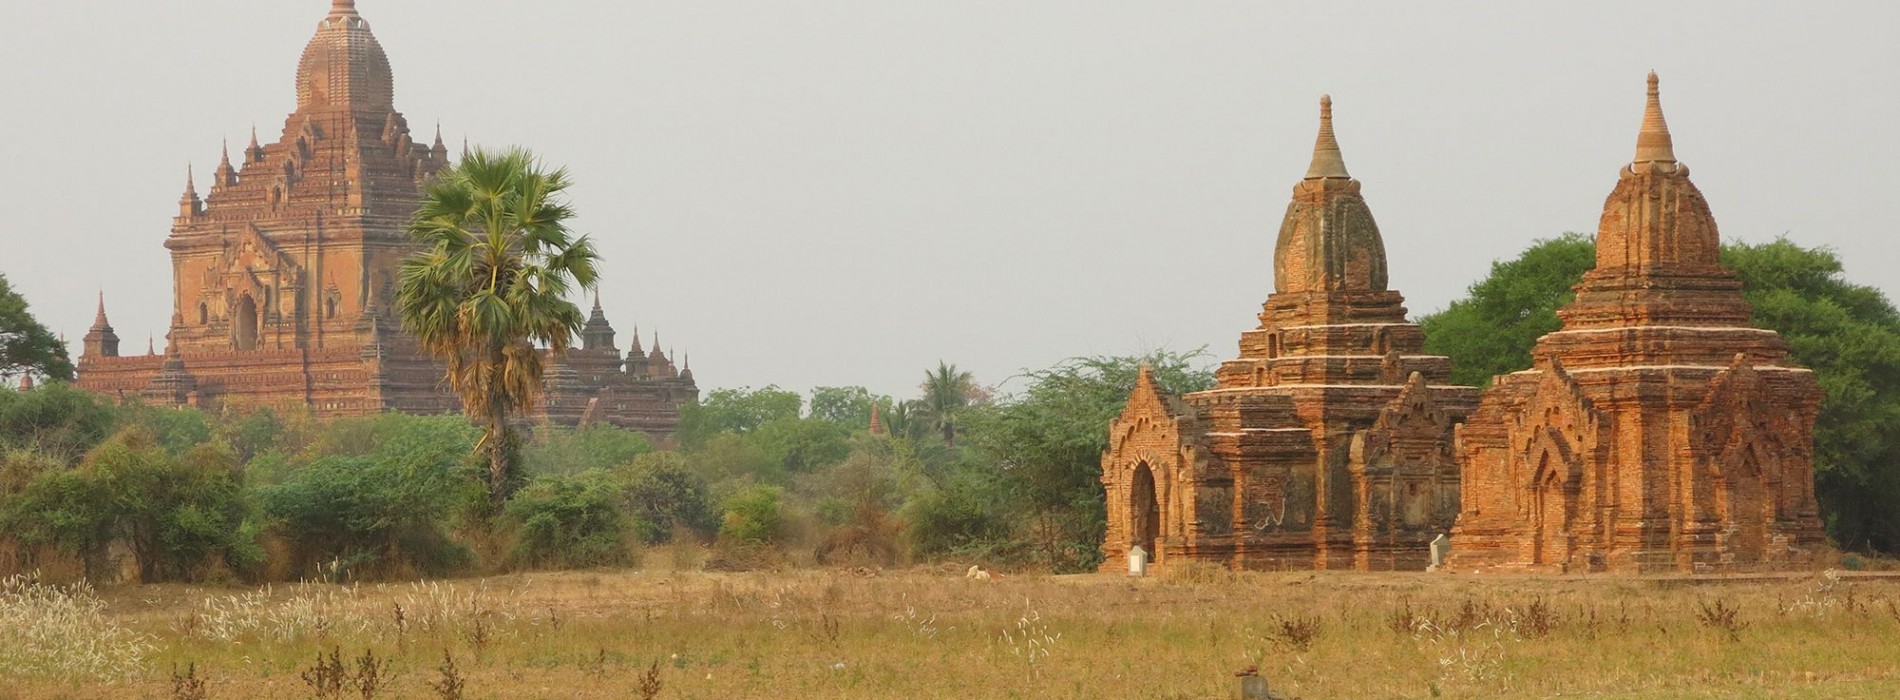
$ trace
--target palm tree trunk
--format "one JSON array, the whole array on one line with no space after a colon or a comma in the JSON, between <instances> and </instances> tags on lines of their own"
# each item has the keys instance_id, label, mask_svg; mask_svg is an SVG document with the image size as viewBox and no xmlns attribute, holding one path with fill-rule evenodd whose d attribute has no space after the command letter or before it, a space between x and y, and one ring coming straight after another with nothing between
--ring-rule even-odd
<instances>
[{"instance_id":1,"label":"palm tree trunk","mask_svg":"<svg viewBox=\"0 0 1900 700\"><path fill-rule=\"evenodd\" d=\"M486 441L489 461L489 474L488 483L493 509L498 513L510 495L512 483L508 444L510 437L505 413L498 410L491 413L488 420Z\"/></svg>"}]
</instances>

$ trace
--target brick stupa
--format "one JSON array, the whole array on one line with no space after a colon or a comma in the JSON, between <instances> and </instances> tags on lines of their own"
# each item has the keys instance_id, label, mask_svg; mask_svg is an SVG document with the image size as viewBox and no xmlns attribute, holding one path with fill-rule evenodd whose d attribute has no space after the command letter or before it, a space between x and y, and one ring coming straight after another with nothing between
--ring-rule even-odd
<instances>
[{"instance_id":1,"label":"brick stupa","mask_svg":"<svg viewBox=\"0 0 1900 700\"><path fill-rule=\"evenodd\" d=\"M1176 398L1163 392L1145 368L1123 413L1110 425L1110 447L1101 460L1108 513L1104 570L1120 569L1132 546L1140 546L1160 568L1189 559L1248 569L1425 569L1432 537L1449 529L1458 510L1459 478L1452 446L1452 428L1478 401L1476 388L1448 386L1450 359L1423 354L1421 329L1407 320L1401 294L1389 289L1383 240L1356 181L1348 175L1332 126L1330 100L1322 98L1320 131L1311 166L1293 191L1274 253L1274 291L1265 303L1258 328L1242 333L1239 356L1217 369L1217 388Z\"/></svg>"},{"instance_id":2,"label":"brick stupa","mask_svg":"<svg viewBox=\"0 0 1900 700\"><path fill-rule=\"evenodd\" d=\"M417 248L403 232L427 179L450 165L439 131L431 146L414 141L408 122L394 107L391 63L352 0L335 0L299 60L295 107L276 142L260 145L255 133L234 162L227 149L203 199L189 176L168 241L174 268L175 303L164 355L122 356L102 303L78 365L80 388L156 404L308 410L319 416L365 415L390 410L435 414L458 410L458 402L443 384L444 367L423 353L392 315L399 264ZM614 332L597 303L577 349L547 366L547 394L538 405L546 419L571 424L598 420L668 438L676 427L679 405L698 395L689 371L678 371L657 346L650 355L635 344L624 360L614 345Z\"/></svg>"},{"instance_id":3,"label":"brick stupa","mask_svg":"<svg viewBox=\"0 0 1900 700\"><path fill-rule=\"evenodd\" d=\"M1718 263L1719 235L1708 205L1675 155L1652 72L1634 161L1623 169L1605 205L1597 236L1597 264L1576 287L1576 299L1559 312L1563 328L1538 340L1532 369L1498 377L1459 435L1465 489L1449 562L1455 570L1518 569L1560 572L1619 571L1712 571L1769 568L1796 562L1824 541L1814 494L1813 431L1821 393L1812 372L1789 365L1787 346L1775 332L1750 327L1751 307L1742 299L1740 279Z\"/></svg>"}]
</instances>

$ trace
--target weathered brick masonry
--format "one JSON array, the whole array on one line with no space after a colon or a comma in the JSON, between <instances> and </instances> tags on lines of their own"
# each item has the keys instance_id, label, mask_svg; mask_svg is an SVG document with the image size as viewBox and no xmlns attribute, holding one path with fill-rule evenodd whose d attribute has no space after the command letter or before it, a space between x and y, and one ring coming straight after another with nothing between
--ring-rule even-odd
<instances>
[{"instance_id":1,"label":"weathered brick masonry","mask_svg":"<svg viewBox=\"0 0 1900 700\"><path fill-rule=\"evenodd\" d=\"M1254 569L1424 569L1430 538L1449 529L1458 510L1459 479L1452 448L1452 427L1477 405L1477 389L1449 385L1450 359L1423 354L1421 329L1407 321L1402 296L1387 287L1387 264L1382 238L1356 181L1348 175L1332 129L1329 99L1322 99L1320 132L1309 172L1294 188L1274 253L1274 289L1259 315L1260 327L1242 333L1239 357L1220 365L1217 388L1176 398L1162 392L1145 369L1125 410L1112 424L1101 470L1109 508L1104 570L1121 568L1130 546L1140 545L1162 567L1185 559Z\"/></svg>"},{"instance_id":2,"label":"weathered brick masonry","mask_svg":"<svg viewBox=\"0 0 1900 700\"><path fill-rule=\"evenodd\" d=\"M1775 332L1748 327L1751 314L1736 276L1718 263L1719 237L1708 205L1675 155L1659 101L1656 77L1652 74L1635 160L1622 170L1604 209L1597 236L1597 263L1576 288L1577 298L1560 312L1564 327L1537 342L1534 368L1499 377L1457 436L1463 467L1462 510L1453 537L1452 566L1456 569L1522 569L1552 571L1694 571L1756 569L1801 564L1824 540L1814 494L1813 431L1821 393L1812 372L1790 365L1786 345Z\"/></svg>"},{"instance_id":3,"label":"weathered brick masonry","mask_svg":"<svg viewBox=\"0 0 1900 700\"><path fill-rule=\"evenodd\" d=\"M164 355L122 356L102 303L79 364L79 386L99 393L173 405L308 409L321 416L363 415L392 410L434 414L458 409L458 402L443 384L443 367L423 353L391 315L399 261L416 249L403 227L419 202L421 183L450 164L439 131L432 145L417 143L405 118L394 109L391 63L351 0L336 0L302 55L297 72L297 106L274 143L260 144L255 133L234 163L227 149L203 199L189 176L168 241L174 268L175 304ZM601 421L669 437L677 425L678 407L698 394L690 369L678 368L657 344L647 353L636 336L624 358L615 346L615 333L596 303L580 347L549 367L542 413L558 423Z\"/></svg>"}]
</instances>

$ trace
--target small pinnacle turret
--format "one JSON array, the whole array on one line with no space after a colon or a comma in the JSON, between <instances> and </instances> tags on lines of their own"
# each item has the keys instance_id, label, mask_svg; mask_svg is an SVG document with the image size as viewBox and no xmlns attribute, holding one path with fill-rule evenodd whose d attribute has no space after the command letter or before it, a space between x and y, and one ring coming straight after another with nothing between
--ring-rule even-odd
<instances>
[{"instance_id":1,"label":"small pinnacle turret","mask_svg":"<svg viewBox=\"0 0 1900 700\"><path fill-rule=\"evenodd\" d=\"M598 293L596 292L591 313L583 328L582 335L582 350L609 350L614 349L615 332L603 312Z\"/></svg>"},{"instance_id":2,"label":"small pinnacle turret","mask_svg":"<svg viewBox=\"0 0 1900 700\"><path fill-rule=\"evenodd\" d=\"M195 177L192 166L188 164L186 186L179 202L181 217L191 217L203 212L203 201L198 195L195 188Z\"/></svg>"},{"instance_id":3,"label":"small pinnacle turret","mask_svg":"<svg viewBox=\"0 0 1900 700\"><path fill-rule=\"evenodd\" d=\"M1311 163L1304 179L1339 178L1349 178L1343 159L1343 155L1334 133L1332 115L1332 103L1329 95L1322 95L1320 102L1320 126Z\"/></svg>"},{"instance_id":4,"label":"small pinnacle turret","mask_svg":"<svg viewBox=\"0 0 1900 700\"><path fill-rule=\"evenodd\" d=\"M229 156L228 139L221 139L221 154L220 163L215 173L213 189L218 190L235 184L237 180L237 172L234 168Z\"/></svg>"},{"instance_id":5,"label":"small pinnacle turret","mask_svg":"<svg viewBox=\"0 0 1900 700\"><path fill-rule=\"evenodd\" d=\"M1644 114L1639 133L1634 163L1676 163L1676 158L1673 149L1673 142L1660 105L1659 90L1659 77L1652 70L1647 77L1647 100Z\"/></svg>"},{"instance_id":6,"label":"small pinnacle turret","mask_svg":"<svg viewBox=\"0 0 1900 700\"><path fill-rule=\"evenodd\" d=\"M108 320L102 290L99 295L98 305L94 323L82 340L82 351L84 355L95 357L117 357L119 353L119 339Z\"/></svg>"}]
</instances>

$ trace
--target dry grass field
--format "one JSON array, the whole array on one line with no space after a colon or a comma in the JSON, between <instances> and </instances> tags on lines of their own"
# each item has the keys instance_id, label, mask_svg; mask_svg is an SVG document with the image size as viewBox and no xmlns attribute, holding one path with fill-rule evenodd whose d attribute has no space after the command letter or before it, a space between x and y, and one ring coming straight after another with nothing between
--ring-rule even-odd
<instances>
[{"instance_id":1,"label":"dry grass field","mask_svg":"<svg viewBox=\"0 0 1900 700\"><path fill-rule=\"evenodd\" d=\"M372 656L372 698L559 698L1226 698L1235 695L1235 670L1255 664L1280 696L1305 698L1550 697L1671 698L1900 698L1900 581L1817 574L1784 580L1704 583L1607 577L1565 579L1406 574L1193 574L1137 580L1116 576L1008 576L977 582L946 565L897 571L806 571L730 574L689 571L568 572L412 584L275 586L255 589L155 586L76 591L11 582L0 596L0 698L363 698L364 655ZM459 696L444 687L444 653L453 658ZM340 668L319 664L334 649Z\"/></svg>"}]
</instances>

